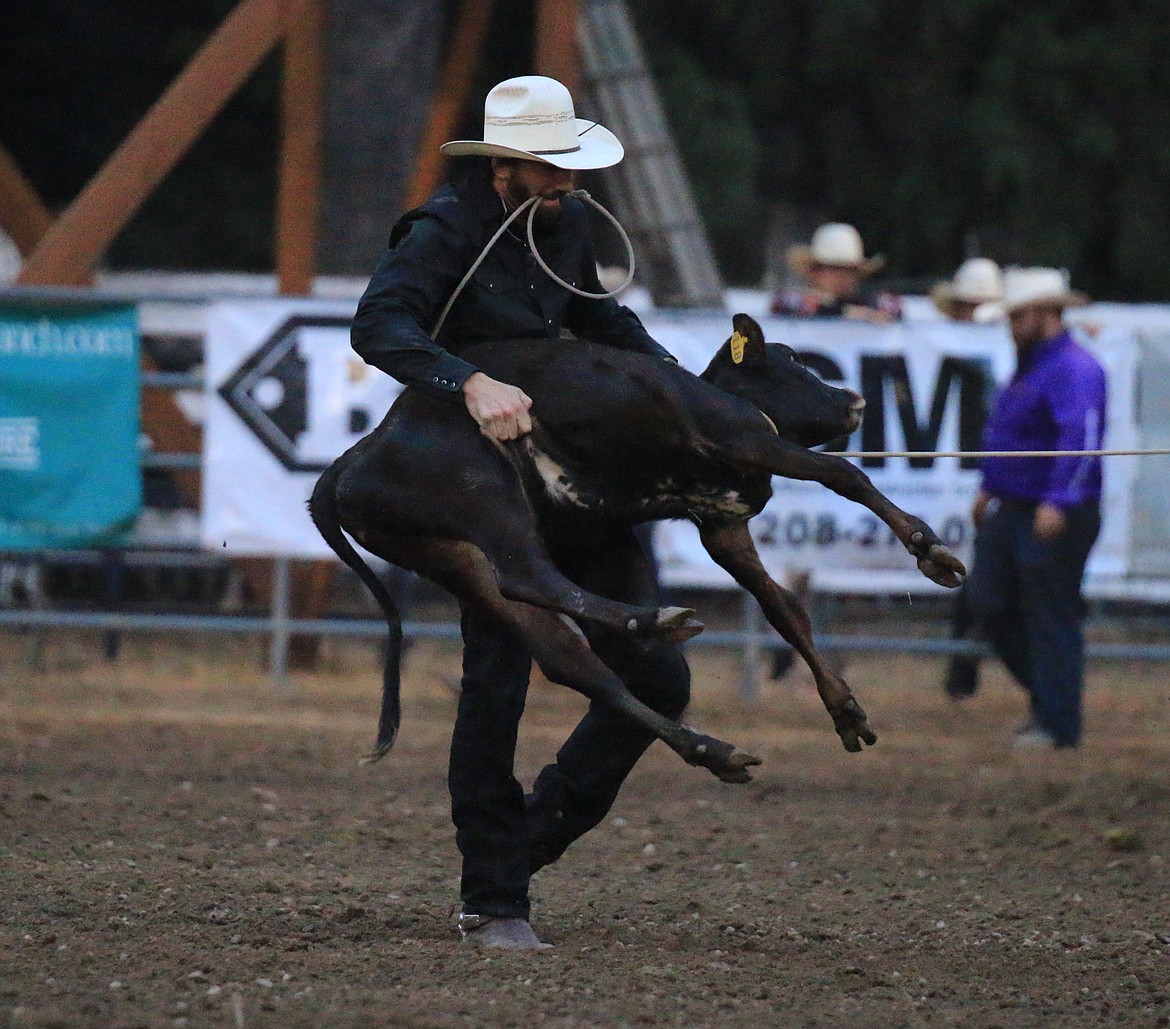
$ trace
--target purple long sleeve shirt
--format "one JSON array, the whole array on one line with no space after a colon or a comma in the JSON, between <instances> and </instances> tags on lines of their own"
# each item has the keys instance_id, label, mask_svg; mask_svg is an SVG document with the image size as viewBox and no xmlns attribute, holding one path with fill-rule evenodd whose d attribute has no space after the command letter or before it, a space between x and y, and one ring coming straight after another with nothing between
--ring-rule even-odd
<instances>
[{"instance_id":1,"label":"purple long sleeve shirt","mask_svg":"<svg viewBox=\"0 0 1170 1029\"><path fill-rule=\"evenodd\" d=\"M1106 381L1103 366L1066 331L1028 351L1010 382L997 394L983 431L983 449L1004 451L1035 450L1093 450L1102 448L1106 414ZM1102 480L1101 458L1070 455L1054 458L984 458L981 463L984 490L994 496L1026 502L1043 502L1065 508L1100 499Z\"/></svg>"}]
</instances>

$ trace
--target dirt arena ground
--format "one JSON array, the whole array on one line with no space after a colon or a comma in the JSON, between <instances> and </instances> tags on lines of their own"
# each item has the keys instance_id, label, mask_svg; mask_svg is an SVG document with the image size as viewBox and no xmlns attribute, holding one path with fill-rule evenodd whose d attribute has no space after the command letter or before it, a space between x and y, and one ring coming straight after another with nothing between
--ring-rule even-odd
<instances>
[{"instance_id":1,"label":"dirt arena ground","mask_svg":"<svg viewBox=\"0 0 1170 1029\"><path fill-rule=\"evenodd\" d=\"M102 663L95 640L74 634L47 641L42 670L28 668L29 642L10 634L0 639L0 1026L58 1027L662 1026L1104 1027L1170 1026L1170 683L1164 666L1101 664L1090 669L1087 745L1078 753L1014 755L1006 745L1022 704L1000 670L988 666L981 695L959 708L938 691L941 660L903 657L851 657L847 674L880 735L878 746L858 756L843 752L805 677L766 686L750 710L734 700L739 671L732 655L695 650L697 696L688 720L756 752L766 761L752 785L725 786L656 745L634 775L609 820L534 881L534 924L554 950L516 957L461 947L451 924L458 876L444 780L458 653L450 643L418 644L409 656L405 724L393 757L370 769L354 762L372 741L378 684L374 644L328 642L326 667L278 694L261 671L257 641L130 639L119 662ZM569 692L539 683L532 691L519 763L527 779L541 766L582 707Z\"/></svg>"}]
</instances>

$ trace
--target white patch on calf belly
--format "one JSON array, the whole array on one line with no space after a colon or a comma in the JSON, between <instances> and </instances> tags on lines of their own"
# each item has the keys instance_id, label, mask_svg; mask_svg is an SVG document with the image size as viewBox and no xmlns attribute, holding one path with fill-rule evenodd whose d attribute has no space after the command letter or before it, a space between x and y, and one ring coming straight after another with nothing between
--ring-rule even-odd
<instances>
[{"instance_id":1,"label":"white patch on calf belly","mask_svg":"<svg viewBox=\"0 0 1170 1029\"><path fill-rule=\"evenodd\" d=\"M656 485L655 494L642 503L643 508L665 505L677 505L683 509L694 512L725 515L737 518L748 518L754 514L755 510L738 491L731 489L723 490L716 488L706 491L687 492L670 479Z\"/></svg>"},{"instance_id":2,"label":"white patch on calf belly","mask_svg":"<svg viewBox=\"0 0 1170 1029\"><path fill-rule=\"evenodd\" d=\"M528 449L537 472L544 484L547 493L552 502L583 508L589 506L573 482L567 470L547 454L530 445Z\"/></svg>"},{"instance_id":3,"label":"white patch on calf belly","mask_svg":"<svg viewBox=\"0 0 1170 1029\"><path fill-rule=\"evenodd\" d=\"M751 506L747 504L739 493L733 490L727 490L692 496L686 498L690 506L697 510L712 512L739 518L752 516L753 512Z\"/></svg>"}]
</instances>

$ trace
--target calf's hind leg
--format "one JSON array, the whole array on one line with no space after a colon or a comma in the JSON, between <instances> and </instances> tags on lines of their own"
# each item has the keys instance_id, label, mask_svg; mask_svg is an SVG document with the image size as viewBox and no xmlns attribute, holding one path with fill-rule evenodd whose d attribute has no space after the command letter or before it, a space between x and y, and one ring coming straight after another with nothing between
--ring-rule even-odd
<instances>
[{"instance_id":1,"label":"calf's hind leg","mask_svg":"<svg viewBox=\"0 0 1170 1029\"><path fill-rule=\"evenodd\" d=\"M724 782L741 783L752 781L748 767L760 764L760 760L728 743L660 715L633 695L615 674L597 658L584 642L552 613L526 605L515 613L518 628L523 625L523 636L541 669L550 680L573 688L592 701L602 702L651 731L690 764L706 768Z\"/></svg>"},{"instance_id":2,"label":"calf's hind leg","mask_svg":"<svg viewBox=\"0 0 1170 1029\"><path fill-rule=\"evenodd\" d=\"M421 541L415 552L417 564L426 564L425 574L466 603L490 614L516 633L549 679L578 691L590 700L604 703L653 733L690 764L707 768L724 782L745 783L753 778L747 768L761 763L759 759L726 742L700 732L659 714L632 694L617 675L603 663L577 634L552 611L506 598L498 588L493 567L480 550L464 542L440 541Z\"/></svg>"}]
</instances>

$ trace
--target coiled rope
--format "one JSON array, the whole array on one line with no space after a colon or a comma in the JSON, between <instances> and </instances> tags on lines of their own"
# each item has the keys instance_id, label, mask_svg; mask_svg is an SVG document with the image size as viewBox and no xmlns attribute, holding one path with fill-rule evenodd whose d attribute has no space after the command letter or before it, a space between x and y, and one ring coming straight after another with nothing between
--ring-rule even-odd
<instances>
[{"instance_id":1,"label":"coiled rope","mask_svg":"<svg viewBox=\"0 0 1170 1029\"><path fill-rule=\"evenodd\" d=\"M566 197L583 200L605 216L616 229L627 250L628 260L628 271L625 280L613 290L597 293L584 291L560 278L546 262L537 249L534 232L534 225L538 204L547 197L538 194L527 199L510 213L490 239L457 286L447 302L430 335L432 340L437 338L439 332L456 300L485 259L492 248L509 227L525 210L529 211L526 227L528 245L535 260L542 270L560 286L581 297L600 300L615 296L628 286L633 279L635 270L635 260L632 245L628 235L617 219L585 190L575 189L562 194Z\"/></svg>"}]
</instances>

